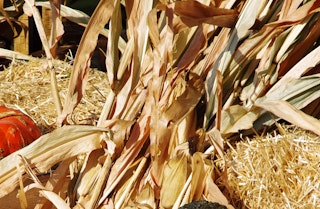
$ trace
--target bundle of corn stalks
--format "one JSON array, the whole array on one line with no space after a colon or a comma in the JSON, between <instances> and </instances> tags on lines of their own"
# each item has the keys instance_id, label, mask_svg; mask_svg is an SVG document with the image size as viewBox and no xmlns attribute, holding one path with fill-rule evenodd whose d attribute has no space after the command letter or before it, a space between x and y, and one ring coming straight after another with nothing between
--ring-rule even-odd
<instances>
[{"instance_id":1,"label":"bundle of corn stalks","mask_svg":"<svg viewBox=\"0 0 320 209\"><path fill-rule=\"evenodd\" d=\"M240 132L244 135L271 125L280 118L320 135L319 108L320 81L318 64L320 59L319 36L319 1L285 0L214 1L204 0L199 1L101 0L89 19L82 18L81 13L61 5L59 1L37 2L27 0L21 3L26 14L33 16L46 54L47 66L51 76L52 96L58 116L56 121L59 128L41 137L32 144L0 161L0 198L9 193L20 183L19 195L23 208L26 208L22 180L30 176L34 182L24 190L37 187L43 197L35 208L49 208L54 206L58 208L178 208L182 205L197 200L206 200L219 203L231 209L233 205L215 183L227 176L227 170L221 173L213 164L215 158L224 159L225 143ZM106 57L107 81L110 88L96 125L84 126L68 124L67 116L74 113L85 92L91 56L100 34L108 38ZM54 64L55 50L63 33L60 15L86 27L75 57L66 96L62 105L57 84ZM52 9L52 34L49 42L45 36L41 19L36 6L46 6ZM29 60L28 56L6 50L0 50L1 57ZM45 186L38 179L36 173L47 172L55 164L55 168ZM122 37L121 5L125 7L126 17L126 36ZM7 11L2 8L3 20L14 22Z\"/></svg>"}]
</instances>

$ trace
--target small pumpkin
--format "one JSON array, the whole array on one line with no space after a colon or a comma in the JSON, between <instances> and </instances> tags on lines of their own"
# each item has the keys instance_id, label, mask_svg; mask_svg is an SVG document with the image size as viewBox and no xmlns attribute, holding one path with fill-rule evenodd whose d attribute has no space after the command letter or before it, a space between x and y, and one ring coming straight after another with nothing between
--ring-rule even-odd
<instances>
[{"instance_id":1,"label":"small pumpkin","mask_svg":"<svg viewBox=\"0 0 320 209\"><path fill-rule=\"evenodd\" d=\"M41 131L32 119L20 111L10 108L4 106L0 106L0 159L24 147L32 142L41 136Z\"/></svg>"}]
</instances>

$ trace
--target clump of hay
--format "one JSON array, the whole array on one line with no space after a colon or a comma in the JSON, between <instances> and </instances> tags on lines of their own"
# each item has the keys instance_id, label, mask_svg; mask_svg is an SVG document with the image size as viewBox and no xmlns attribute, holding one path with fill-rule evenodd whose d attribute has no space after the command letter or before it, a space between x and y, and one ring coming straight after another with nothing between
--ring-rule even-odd
<instances>
[{"instance_id":1,"label":"clump of hay","mask_svg":"<svg viewBox=\"0 0 320 209\"><path fill-rule=\"evenodd\" d=\"M249 208L320 208L320 147L320 138L307 132L292 126L283 126L285 131L283 135L277 134L269 134L265 137L257 137L253 139L248 139L238 142L233 149L232 147L226 152L226 164L228 176L227 184L234 198L242 201L242 204Z\"/></svg>"},{"instance_id":2,"label":"clump of hay","mask_svg":"<svg viewBox=\"0 0 320 209\"><path fill-rule=\"evenodd\" d=\"M33 59L29 61L15 61L6 69L0 72L0 87L1 91L0 98L0 105L5 105L11 107L20 109L25 112L33 118L41 128L44 134L56 128L55 124L57 116L56 109L54 105L51 88L50 73L48 68L46 59ZM86 90L84 96L72 115L68 117L67 122L71 124L79 124L94 125L96 122L99 116L105 101L106 96L108 92L108 87L106 73L96 70L90 68ZM54 60L54 69L55 69L59 93L61 100L63 103L68 88L71 66L70 62Z\"/></svg>"}]
</instances>

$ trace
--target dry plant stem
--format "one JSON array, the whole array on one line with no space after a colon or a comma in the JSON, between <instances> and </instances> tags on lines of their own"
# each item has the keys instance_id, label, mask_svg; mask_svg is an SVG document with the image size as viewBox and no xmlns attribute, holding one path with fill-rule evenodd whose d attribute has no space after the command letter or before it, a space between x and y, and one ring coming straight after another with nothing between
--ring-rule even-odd
<instances>
[{"instance_id":1,"label":"dry plant stem","mask_svg":"<svg viewBox=\"0 0 320 209\"><path fill-rule=\"evenodd\" d=\"M19 184L20 188L18 192L20 204L21 209L23 209L27 208L28 204L27 205L27 200L26 195L24 191L23 178L23 174L22 170L19 166L18 164L17 166L17 170L19 174Z\"/></svg>"},{"instance_id":2,"label":"dry plant stem","mask_svg":"<svg viewBox=\"0 0 320 209\"><path fill-rule=\"evenodd\" d=\"M223 86L223 77L222 73L218 70L216 70L217 87L218 104L217 117L217 123L216 121L217 126L217 130L220 131L221 127L221 122L222 106L223 101L222 103L223 96L222 98Z\"/></svg>"},{"instance_id":3,"label":"dry plant stem","mask_svg":"<svg viewBox=\"0 0 320 209\"><path fill-rule=\"evenodd\" d=\"M119 199L119 200L115 205L115 209L120 209L123 204L125 201L125 199L129 197L129 194L133 186L135 181L136 181L140 174L147 161L147 158L145 157L143 157L139 164L137 169L134 173L134 174L131 178L129 183L125 190Z\"/></svg>"},{"instance_id":4,"label":"dry plant stem","mask_svg":"<svg viewBox=\"0 0 320 209\"><path fill-rule=\"evenodd\" d=\"M46 36L43 25L41 21L41 17L38 10L35 5L35 2L31 0L27 0L26 2L28 6L29 6L33 16L36 26L37 29L46 55L50 71L51 77L51 86L52 94L54 102L58 116L60 116L62 111L62 107L60 99L58 92L57 82L55 74L55 71L53 67L53 61L52 63L53 58L51 53L50 50L49 44L47 39Z\"/></svg>"},{"instance_id":5,"label":"dry plant stem","mask_svg":"<svg viewBox=\"0 0 320 209\"><path fill-rule=\"evenodd\" d=\"M98 121L97 126L99 127L103 124L106 119L107 121L108 116L110 112L116 95L115 95L114 91L110 90L110 91L107 98L102 111Z\"/></svg>"},{"instance_id":6,"label":"dry plant stem","mask_svg":"<svg viewBox=\"0 0 320 209\"><path fill-rule=\"evenodd\" d=\"M58 116L61 115L62 111L62 106L58 91L58 87L57 83L56 74L54 69L53 66L50 70L50 79L52 95L53 99L56 109Z\"/></svg>"},{"instance_id":7,"label":"dry plant stem","mask_svg":"<svg viewBox=\"0 0 320 209\"><path fill-rule=\"evenodd\" d=\"M41 21L41 17L39 12L35 4L34 0L26 0L26 4L28 5L29 12L31 11L33 17L36 25L37 30L43 46L44 48L45 53L47 57L49 66L50 68L51 69L53 65L52 62L52 55L50 51L49 45L46 36L43 25Z\"/></svg>"},{"instance_id":8,"label":"dry plant stem","mask_svg":"<svg viewBox=\"0 0 320 209\"><path fill-rule=\"evenodd\" d=\"M27 55L17 52L2 48L0 48L0 57L2 58L6 58L12 60L18 59L25 60L34 60L37 59L31 56Z\"/></svg>"},{"instance_id":9,"label":"dry plant stem","mask_svg":"<svg viewBox=\"0 0 320 209\"><path fill-rule=\"evenodd\" d=\"M178 209L188 189L190 189L190 185L192 178L192 173L191 173L188 178L178 197L172 208L173 209Z\"/></svg>"},{"instance_id":10,"label":"dry plant stem","mask_svg":"<svg viewBox=\"0 0 320 209\"><path fill-rule=\"evenodd\" d=\"M103 186L104 186L110 172L110 170L112 162L110 154L108 154L106 159L101 170L100 169L100 174L94 189L92 196L88 205L88 208L96 208L98 203L99 199Z\"/></svg>"},{"instance_id":11,"label":"dry plant stem","mask_svg":"<svg viewBox=\"0 0 320 209\"><path fill-rule=\"evenodd\" d=\"M43 188L42 184L35 174L24 156L19 154L18 156L22 159L21 160L24 165L25 172L31 177L34 182L42 186Z\"/></svg>"}]
</instances>

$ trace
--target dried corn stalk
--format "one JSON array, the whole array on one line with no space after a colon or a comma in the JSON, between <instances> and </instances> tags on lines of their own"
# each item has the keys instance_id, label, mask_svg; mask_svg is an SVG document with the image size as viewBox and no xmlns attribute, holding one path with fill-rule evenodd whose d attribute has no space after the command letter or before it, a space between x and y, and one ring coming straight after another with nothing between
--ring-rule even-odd
<instances>
[{"instance_id":1,"label":"dried corn stalk","mask_svg":"<svg viewBox=\"0 0 320 209\"><path fill-rule=\"evenodd\" d=\"M120 1L102 0L98 5L87 26L79 46L72 70L67 96L62 111L57 120L58 124L63 124L67 116L72 113L84 94L90 59L99 34L109 22L108 41L106 60L108 82L111 87L98 122L95 134L102 137L99 143L89 149L83 163L74 167L73 177L69 186L69 197L60 198L70 200L68 207L81 208L124 208L128 207L143 208L177 208L181 205L194 200L204 199L225 205L229 208L233 208L216 184L218 179L226 179L226 173L217 173L212 161L217 155L222 158L226 138L234 133L252 128L260 129L263 124L274 122L275 116L270 116L270 112L277 116L317 133L319 121L297 109L307 108L319 98L317 66L319 62L317 40L319 36L318 11L319 1L256 1L252 0L242 1L193 1L189 0L173 2L161 1ZM126 17L126 44L120 36L121 24L120 19L121 4L125 7ZM110 137L103 137L107 133L101 132L105 128L110 129ZM291 114L298 115L301 121L297 121ZM43 209L48 202L37 205ZM282 88L271 88L278 85ZM65 129L57 129L58 133Z\"/></svg>"}]
</instances>

